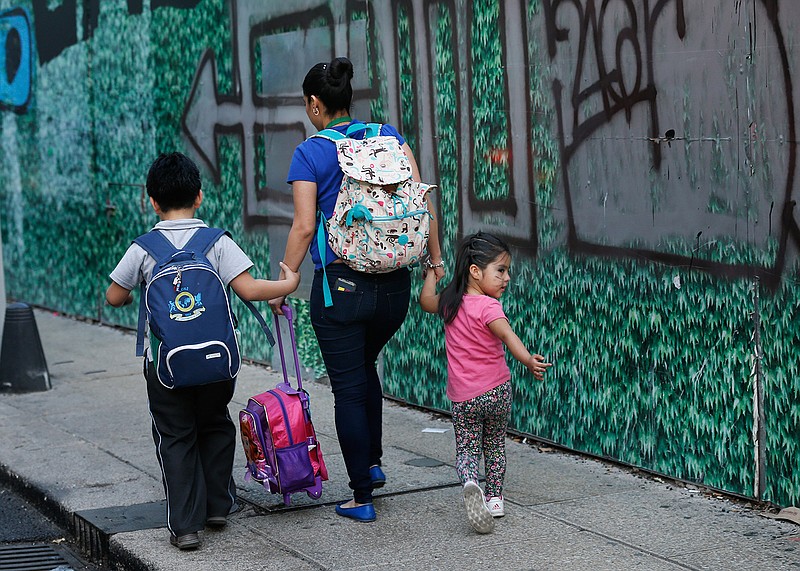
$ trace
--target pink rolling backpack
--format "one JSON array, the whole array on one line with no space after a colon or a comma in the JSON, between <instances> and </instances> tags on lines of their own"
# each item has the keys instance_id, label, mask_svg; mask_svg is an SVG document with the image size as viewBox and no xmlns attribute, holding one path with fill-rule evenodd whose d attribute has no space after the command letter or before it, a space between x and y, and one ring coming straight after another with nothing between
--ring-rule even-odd
<instances>
[{"instance_id":1,"label":"pink rolling backpack","mask_svg":"<svg viewBox=\"0 0 800 571\"><path fill-rule=\"evenodd\" d=\"M253 479L261 483L272 493L282 493L285 505L290 505L292 493L305 491L314 500L322 496L322 482L328 480L327 470L311 419L308 394L302 387L301 374L295 339L291 309L284 304L282 311L288 321L297 377L297 389L293 388L289 382L278 320L279 316L275 315L276 333L283 371L284 381L274 389L251 397L246 407L239 414L242 441L247 461L246 481Z\"/></svg>"}]
</instances>

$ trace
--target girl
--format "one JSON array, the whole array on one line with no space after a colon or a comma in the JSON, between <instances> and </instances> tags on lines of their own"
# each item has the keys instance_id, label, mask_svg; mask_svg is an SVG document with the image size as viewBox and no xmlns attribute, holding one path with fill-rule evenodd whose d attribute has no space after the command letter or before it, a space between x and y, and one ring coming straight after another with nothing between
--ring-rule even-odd
<instances>
[{"instance_id":1,"label":"girl","mask_svg":"<svg viewBox=\"0 0 800 571\"><path fill-rule=\"evenodd\" d=\"M419 302L424 311L439 314L445 322L445 337L448 366L447 397L452 401L452 414L456 443L456 465L459 478L463 485L463 494L469 522L478 533L490 533L494 527L494 518L505 515L502 491L506 467L505 438L511 407L510 371L505 360L503 345L540 380L550 364L539 354L531 355L511 328L499 301L510 280L509 270L511 259L509 248L502 240L488 233L479 232L465 238L458 247L454 278L439 295L434 291L437 279L433 272L427 271ZM478 465L482 452L484 456L486 479L485 496L478 484Z\"/></svg>"}]
</instances>

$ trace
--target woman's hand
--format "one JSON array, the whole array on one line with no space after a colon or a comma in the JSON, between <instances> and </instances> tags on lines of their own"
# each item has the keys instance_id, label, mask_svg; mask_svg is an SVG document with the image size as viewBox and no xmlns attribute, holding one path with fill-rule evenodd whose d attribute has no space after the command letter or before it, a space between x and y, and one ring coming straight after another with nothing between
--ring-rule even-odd
<instances>
[{"instance_id":1,"label":"woman's hand","mask_svg":"<svg viewBox=\"0 0 800 571\"><path fill-rule=\"evenodd\" d=\"M283 296L276 298L272 299L268 302L271 310L273 314L279 315L283 315L281 308L285 303L287 296Z\"/></svg>"}]
</instances>

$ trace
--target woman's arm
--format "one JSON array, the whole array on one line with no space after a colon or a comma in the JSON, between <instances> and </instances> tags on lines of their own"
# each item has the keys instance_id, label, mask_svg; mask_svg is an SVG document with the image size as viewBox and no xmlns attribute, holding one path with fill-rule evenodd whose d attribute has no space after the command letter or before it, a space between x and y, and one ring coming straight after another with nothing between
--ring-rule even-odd
<instances>
[{"instance_id":1,"label":"woman's arm","mask_svg":"<svg viewBox=\"0 0 800 571\"><path fill-rule=\"evenodd\" d=\"M293 271L298 271L307 252L310 244L315 235L317 211L317 183L306 181L294 181L292 185L294 209L294 217L287 241L283 262Z\"/></svg>"},{"instance_id":2,"label":"woman's arm","mask_svg":"<svg viewBox=\"0 0 800 571\"><path fill-rule=\"evenodd\" d=\"M437 216L432 202L428 197L427 202L427 208L432 213L430 225L428 244L428 252L430 256L430 263L435 264L442 263L442 259L441 248L439 238L439 232ZM444 277L444 266L431 268L436 277L437 282Z\"/></svg>"},{"instance_id":3,"label":"woman's arm","mask_svg":"<svg viewBox=\"0 0 800 571\"><path fill-rule=\"evenodd\" d=\"M412 169L412 180L417 182L421 182L421 179L418 166L412 151L406 141L401 147L404 152L408 158Z\"/></svg>"},{"instance_id":4,"label":"woman's arm","mask_svg":"<svg viewBox=\"0 0 800 571\"><path fill-rule=\"evenodd\" d=\"M292 272L298 272L308 250L310 244L315 235L317 203L317 184L309 181L294 181L292 185L294 212L293 222L289 232L283 262ZM274 313L281 313L280 307L284 304L285 294L270 300L269 303ZM287 276L282 268L278 280L284 280Z\"/></svg>"},{"instance_id":5,"label":"woman's arm","mask_svg":"<svg viewBox=\"0 0 800 571\"><path fill-rule=\"evenodd\" d=\"M441 249L439 239L439 233L437 215L433 206L433 201L426 197L426 208L432 213L430 225L430 233L427 247L431 263L437 264L442 262ZM404 143L401 148L408 158L412 169L412 181L421 182L421 177L417 163L408 143ZM439 267L432 269L438 282L444 275L444 271L443 267Z\"/></svg>"}]
</instances>

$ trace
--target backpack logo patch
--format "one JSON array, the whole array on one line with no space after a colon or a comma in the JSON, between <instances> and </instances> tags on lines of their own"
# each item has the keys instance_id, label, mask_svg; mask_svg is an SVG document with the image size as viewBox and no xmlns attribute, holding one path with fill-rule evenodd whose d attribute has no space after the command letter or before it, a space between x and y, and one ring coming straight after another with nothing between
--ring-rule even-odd
<instances>
[{"instance_id":1,"label":"backpack logo patch","mask_svg":"<svg viewBox=\"0 0 800 571\"><path fill-rule=\"evenodd\" d=\"M193 320L201 316L207 310L202 302L202 294L197 292L196 296L189 292L187 288L177 294L174 300L169 302L169 313L170 319L183 322Z\"/></svg>"}]
</instances>

